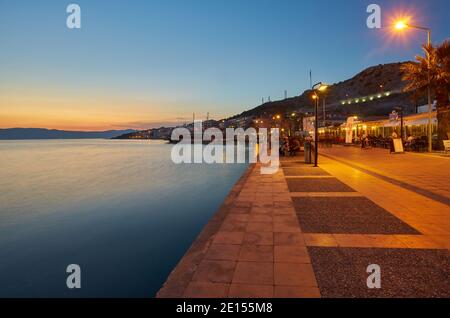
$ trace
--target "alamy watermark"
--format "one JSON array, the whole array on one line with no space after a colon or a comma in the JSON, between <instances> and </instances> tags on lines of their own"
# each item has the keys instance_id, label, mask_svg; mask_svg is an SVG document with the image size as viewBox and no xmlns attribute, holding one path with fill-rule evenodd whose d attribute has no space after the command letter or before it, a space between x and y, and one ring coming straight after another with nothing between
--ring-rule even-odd
<instances>
[{"instance_id":1,"label":"alamy watermark","mask_svg":"<svg viewBox=\"0 0 450 318\"><path fill-rule=\"evenodd\" d=\"M80 29L81 27L81 9L79 5L77 4L69 4L66 9L66 12L69 13L68 18L67 16L66 22L67 28L72 29Z\"/></svg>"},{"instance_id":2,"label":"alamy watermark","mask_svg":"<svg viewBox=\"0 0 450 318\"><path fill-rule=\"evenodd\" d=\"M80 289L81 287L81 269L79 265L75 264L71 264L67 266L66 271L69 274L66 280L66 286L70 289Z\"/></svg>"},{"instance_id":3,"label":"alamy watermark","mask_svg":"<svg viewBox=\"0 0 450 318\"><path fill-rule=\"evenodd\" d=\"M366 272L371 275L369 275L366 282L368 288L371 289L380 289L381 287L381 268L378 264L372 264L367 267Z\"/></svg>"},{"instance_id":4,"label":"alamy watermark","mask_svg":"<svg viewBox=\"0 0 450 318\"><path fill-rule=\"evenodd\" d=\"M66 20L66 24L69 29L81 29L81 8L77 3L72 3L67 6L66 11L69 15ZM370 14L367 19L366 22L367 27L371 29L377 28L377 29L381 28L381 6L377 4L371 4L367 6L366 12Z\"/></svg>"},{"instance_id":5,"label":"alamy watermark","mask_svg":"<svg viewBox=\"0 0 450 318\"><path fill-rule=\"evenodd\" d=\"M266 128L260 128L258 131L254 128L249 128L245 131L241 128L226 128L225 133L225 137L220 129L216 128L208 128L203 132L202 121L195 121L193 127L193 132L184 127L173 129L170 140L178 142L172 149L171 154L172 161L177 164L186 163L192 163L196 164L205 163L209 164L218 163L246 163L246 154L248 154L248 163L254 163L258 162L262 163L261 170L261 174L273 174L277 172L279 167L279 128L271 128L270 131ZM205 146L203 142L208 142ZM270 135L270 144L269 141L269 133Z\"/></svg>"}]
</instances>

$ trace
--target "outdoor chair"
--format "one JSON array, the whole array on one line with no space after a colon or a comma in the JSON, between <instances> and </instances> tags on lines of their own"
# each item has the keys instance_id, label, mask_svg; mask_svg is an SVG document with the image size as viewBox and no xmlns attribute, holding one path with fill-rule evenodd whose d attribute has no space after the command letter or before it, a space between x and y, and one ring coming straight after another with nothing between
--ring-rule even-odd
<instances>
[{"instance_id":1,"label":"outdoor chair","mask_svg":"<svg viewBox=\"0 0 450 318\"><path fill-rule=\"evenodd\" d=\"M424 137L419 138L421 139L416 140L414 146L414 150L418 152L425 152L427 150L428 144L427 138L426 136Z\"/></svg>"},{"instance_id":2,"label":"outdoor chair","mask_svg":"<svg viewBox=\"0 0 450 318\"><path fill-rule=\"evenodd\" d=\"M450 140L445 140L443 141L445 154L447 155L450 150Z\"/></svg>"}]
</instances>

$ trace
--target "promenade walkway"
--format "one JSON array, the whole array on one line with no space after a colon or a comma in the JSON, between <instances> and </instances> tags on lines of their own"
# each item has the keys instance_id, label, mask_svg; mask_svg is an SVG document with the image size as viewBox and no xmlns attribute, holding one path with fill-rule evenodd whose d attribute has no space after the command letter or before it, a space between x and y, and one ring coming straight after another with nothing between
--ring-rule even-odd
<instances>
[{"instance_id":1,"label":"promenade walkway","mask_svg":"<svg viewBox=\"0 0 450 318\"><path fill-rule=\"evenodd\" d=\"M309 297L450 297L450 209L448 205L362 171L346 163L322 156L319 169L301 163L301 158L290 158L282 161L282 168L276 175L260 175L259 165L253 165L235 186L221 208L204 229L190 249L170 275L156 297ZM381 269L381 289L368 289L367 284L367 266L377 264ZM422 180L419 186L427 187Z\"/></svg>"},{"instance_id":2,"label":"promenade walkway","mask_svg":"<svg viewBox=\"0 0 450 318\"><path fill-rule=\"evenodd\" d=\"M363 150L358 147L352 147L334 146L331 148L320 148L321 153L344 162L363 169L385 177L385 179L390 178L396 180L398 185L403 185L410 186L410 190L422 190L424 195L431 193L431 198L444 202L450 203L450 156L440 155L433 155L421 153L389 154L389 150L376 148Z\"/></svg>"}]
</instances>

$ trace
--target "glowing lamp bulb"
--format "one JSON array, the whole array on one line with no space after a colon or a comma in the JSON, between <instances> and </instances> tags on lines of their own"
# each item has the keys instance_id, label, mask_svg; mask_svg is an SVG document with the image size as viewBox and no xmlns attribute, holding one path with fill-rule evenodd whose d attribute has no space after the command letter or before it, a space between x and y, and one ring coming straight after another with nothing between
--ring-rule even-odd
<instances>
[{"instance_id":1,"label":"glowing lamp bulb","mask_svg":"<svg viewBox=\"0 0 450 318\"><path fill-rule=\"evenodd\" d=\"M406 28L407 28L407 24L403 21L399 21L395 24L395 28L398 30L402 30Z\"/></svg>"}]
</instances>

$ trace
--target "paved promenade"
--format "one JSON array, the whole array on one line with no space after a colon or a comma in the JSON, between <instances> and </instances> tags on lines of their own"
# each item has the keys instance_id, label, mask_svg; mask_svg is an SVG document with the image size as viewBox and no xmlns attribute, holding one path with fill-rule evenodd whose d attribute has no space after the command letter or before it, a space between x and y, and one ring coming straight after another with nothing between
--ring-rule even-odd
<instances>
[{"instance_id":1,"label":"paved promenade","mask_svg":"<svg viewBox=\"0 0 450 318\"><path fill-rule=\"evenodd\" d=\"M208 224L168 278L156 297L264 297L450 297L450 209L448 205L334 159L321 157L320 168L314 168L301 162L301 158L289 158L282 161L282 168L276 175L260 175L259 165L253 165L235 186L221 208ZM377 264L381 269L381 289L371 289L367 288L367 266ZM420 186L427 187L422 180Z\"/></svg>"},{"instance_id":2,"label":"paved promenade","mask_svg":"<svg viewBox=\"0 0 450 318\"><path fill-rule=\"evenodd\" d=\"M333 158L341 160L352 165L392 179L397 180L399 185L405 184L410 186L411 190L422 190L425 195L429 192L435 195L434 199L440 200L439 195L443 202L450 202L450 156L434 154L416 153L394 154L389 154L389 150L376 148L363 150L358 147L352 147L334 146L331 148L320 148L320 152Z\"/></svg>"}]
</instances>

